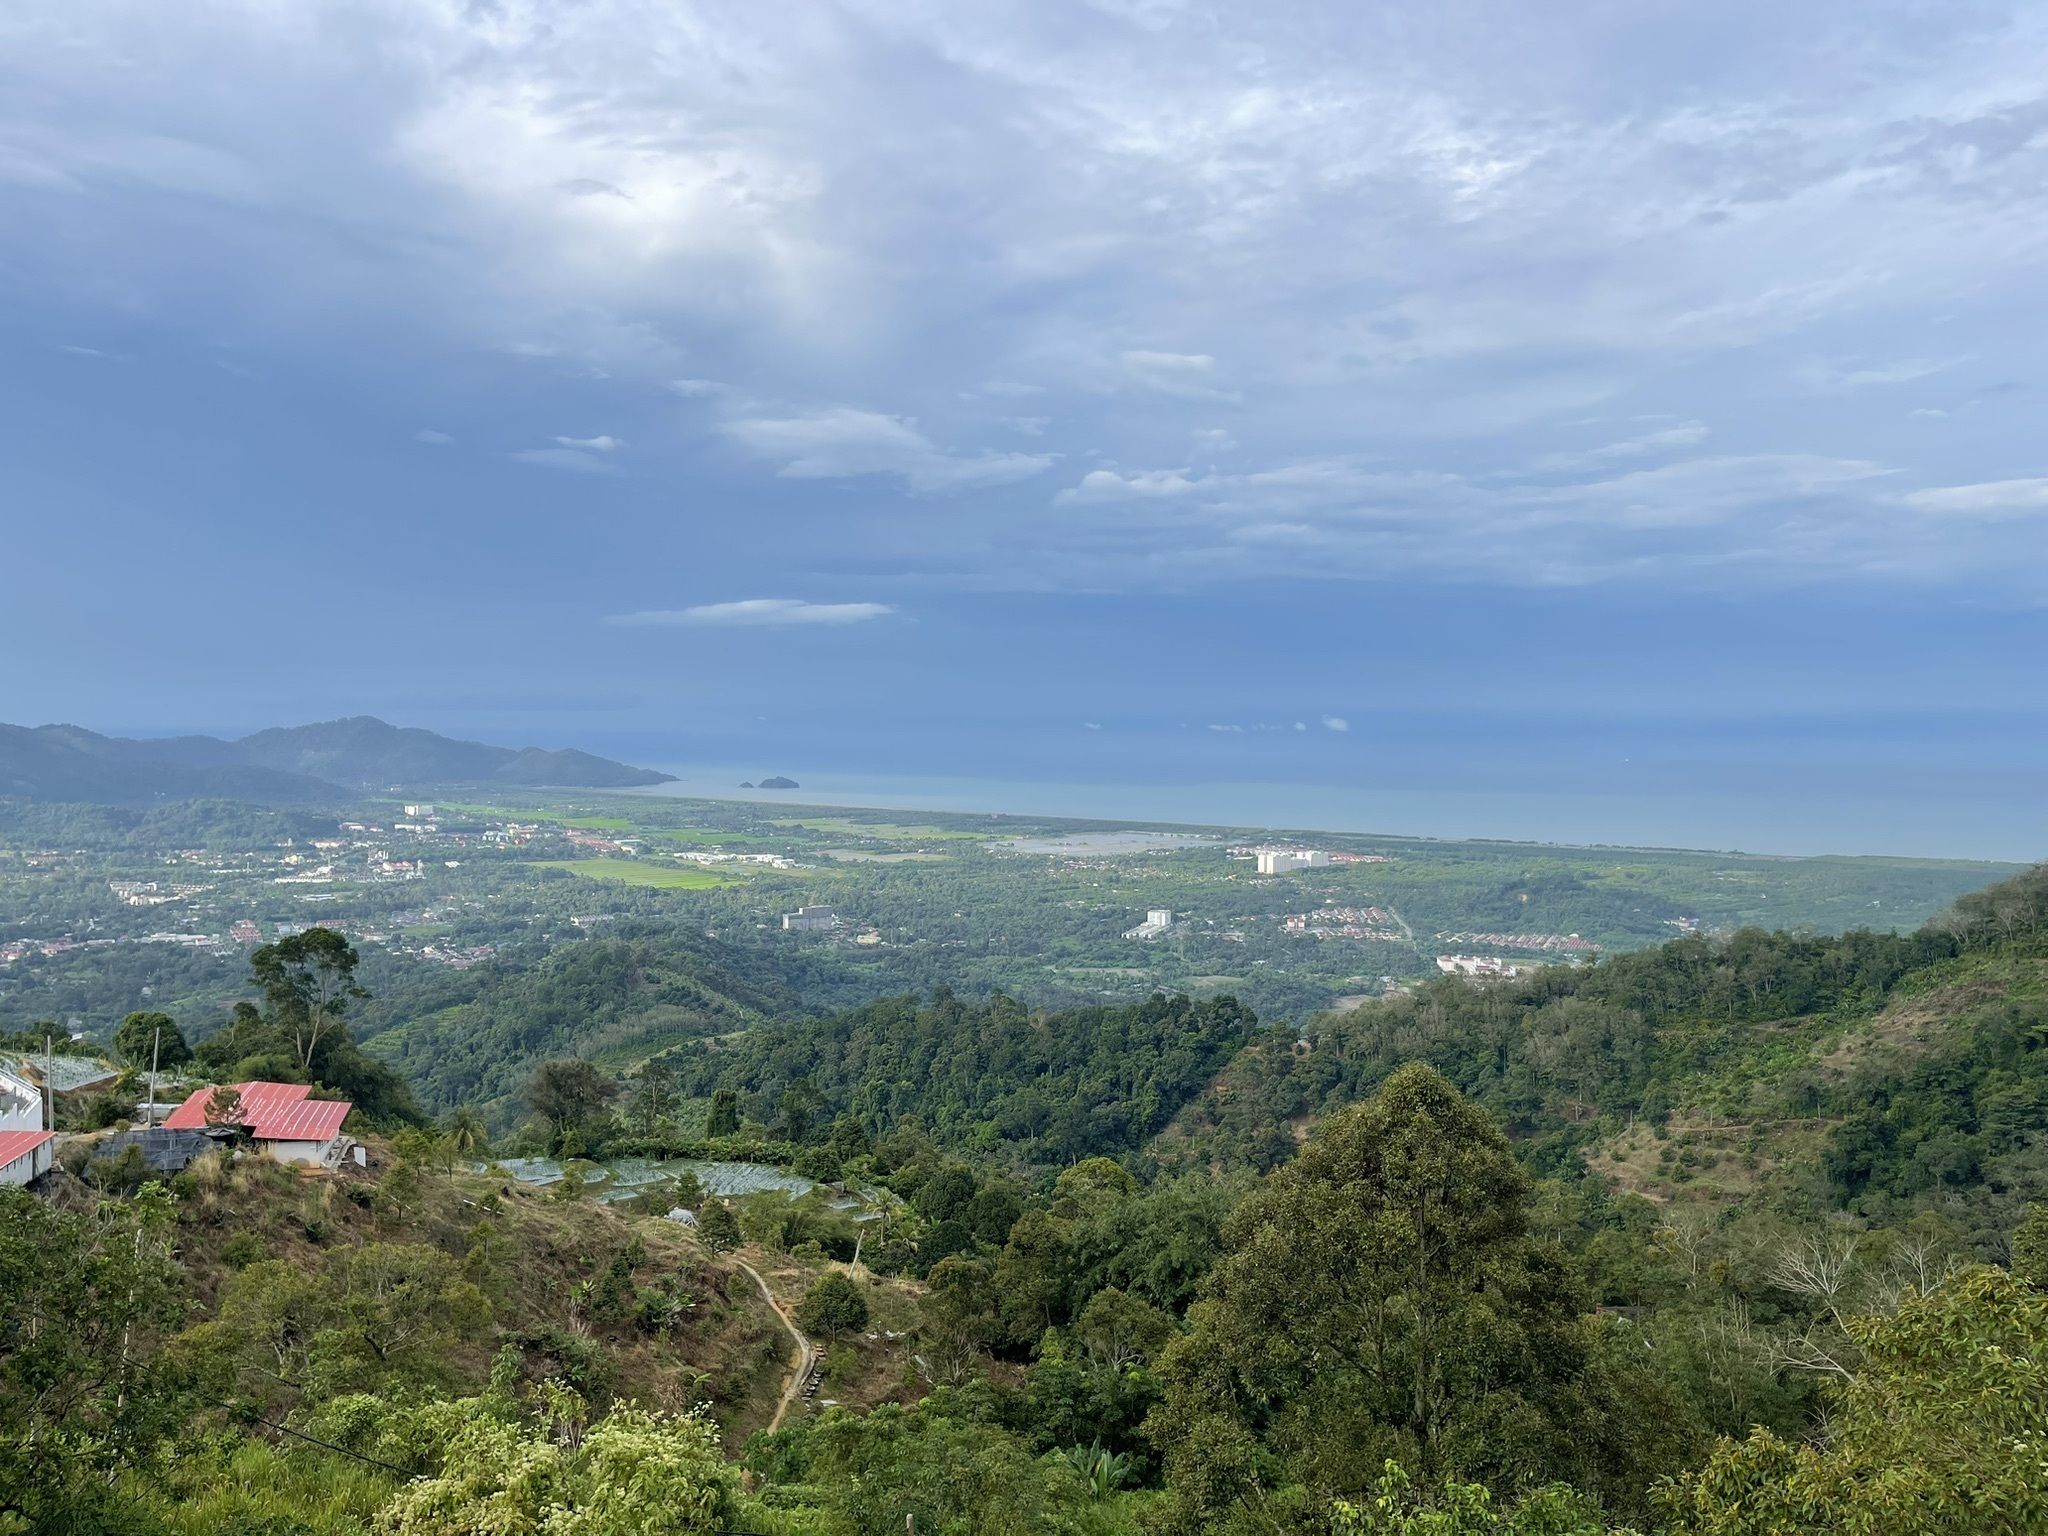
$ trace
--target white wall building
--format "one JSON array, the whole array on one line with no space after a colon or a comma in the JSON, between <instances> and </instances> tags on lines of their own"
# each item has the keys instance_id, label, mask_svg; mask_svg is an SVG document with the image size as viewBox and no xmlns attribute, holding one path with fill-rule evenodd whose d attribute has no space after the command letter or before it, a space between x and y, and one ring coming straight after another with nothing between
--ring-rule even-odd
<instances>
[{"instance_id":1,"label":"white wall building","mask_svg":"<svg viewBox=\"0 0 2048 1536\"><path fill-rule=\"evenodd\" d=\"M1123 933L1125 939L1141 940L1153 938L1168 931L1172 927L1174 914L1170 909L1149 909L1145 922Z\"/></svg>"},{"instance_id":2,"label":"white wall building","mask_svg":"<svg viewBox=\"0 0 2048 1536\"><path fill-rule=\"evenodd\" d=\"M1328 866L1331 861L1328 851L1319 850L1263 848L1255 850L1256 872L1262 875L1274 875L1287 873L1306 868Z\"/></svg>"},{"instance_id":3,"label":"white wall building","mask_svg":"<svg viewBox=\"0 0 2048 1536\"><path fill-rule=\"evenodd\" d=\"M834 907L822 905L807 905L794 912L782 914L781 926L784 931L827 931L837 926L839 919Z\"/></svg>"},{"instance_id":4,"label":"white wall building","mask_svg":"<svg viewBox=\"0 0 2048 1536\"><path fill-rule=\"evenodd\" d=\"M0 1132L45 1130L42 1095L38 1085L0 1066Z\"/></svg>"}]
</instances>

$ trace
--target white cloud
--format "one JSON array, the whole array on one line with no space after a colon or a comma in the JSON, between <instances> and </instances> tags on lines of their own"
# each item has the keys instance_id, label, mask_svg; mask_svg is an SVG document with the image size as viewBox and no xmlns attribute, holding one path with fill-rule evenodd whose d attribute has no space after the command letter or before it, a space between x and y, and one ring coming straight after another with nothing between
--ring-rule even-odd
<instances>
[{"instance_id":1,"label":"white cloud","mask_svg":"<svg viewBox=\"0 0 2048 1536\"><path fill-rule=\"evenodd\" d=\"M1195 495L1203 489L1203 482L1189 477L1186 470L1161 470L1138 472L1127 475L1109 470L1088 471L1077 485L1060 491L1054 500L1062 504L1085 504L1140 499L1156 500Z\"/></svg>"},{"instance_id":2,"label":"white cloud","mask_svg":"<svg viewBox=\"0 0 2048 1536\"><path fill-rule=\"evenodd\" d=\"M1808 388L1824 391L1895 385L1916 381L1956 367L1963 359L1906 359L1880 363L1848 363L1815 359L1802 365L1795 373L1797 380Z\"/></svg>"},{"instance_id":3,"label":"white cloud","mask_svg":"<svg viewBox=\"0 0 2048 1536\"><path fill-rule=\"evenodd\" d=\"M790 479L833 479L876 475L900 477L910 489L923 495L961 492L1010 484L1039 474L1055 461L1053 455L987 451L957 455L938 448L910 419L846 407L837 407L804 416L777 418L746 418L725 423L721 429L736 444L757 457L782 461L777 475Z\"/></svg>"},{"instance_id":4,"label":"white cloud","mask_svg":"<svg viewBox=\"0 0 2048 1536\"><path fill-rule=\"evenodd\" d=\"M516 461L535 466L569 472L596 475L615 475L619 473L617 466L589 452L574 448L558 447L518 450L509 455Z\"/></svg>"},{"instance_id":5,"label":"white cloud","mask_svg":"<svg viewBox=\"0 0 2048 1536\"><path fill-rule=\"evenodd\" d=\"M1346 733L1351 729L1348 720L1339 716L1327 714L1321 717L1321 722L1324 728L1334 733Z\"/></svg>"},{"instance_id":6,"label":"white cloud","mask_svg":"<svg viewBox=\"0 0 2048 1536\"><path fill-rule=\"evenodd\" d=\"M1083 728L1090 731L1100 731L1102 728L1099 722L1088 721L1090 722L1083 722Z\"/></svg>"},{"instance_id":7,"label":"white cloud","mask_svg":"<svg viewBox=\"0 0 2048 1536\"><path fill-rule=\"evenodd\" d=\"M1193 435L1194 446L1199 451L1207 453L1221 453L1235 450L1239 445L1237 438L1229 431L1224 429L1210 428L1197 430Z\"/></svg>"},{"instance_id":8,"label":"white cloud","mask_svg":"<svg viewBox=\"0 0 2048 1536\"><path fill-rule=\"evenodd\" d=\"M1995 519L2048 513L2048 477L2008 480L1926 489L1908 493L1901 498L1906 505L1919 511L1951 516Z\"/></svg>"},{"instance_id":9,"label":"white cloud","mask_svg":"<svg viewBox=\"0 0 2048 1536\"><path fill-rule=\"evenodd\" d=\"M1294 721L1292 727L1295 732L1306 732L1308 728L1305 722L1301 721Z\"/></svg>"},{"instance_id":10,"label":"white cloud","mask_svg":"<svg viewBox=\"0 0 2048 1536\"><path fill-rule=\"evenodd\" d=\"M557 444L570 449L599 453L609 453L625 446L623 440L610 435L600 435L587 438L579 438L568 436L557 436L554 440Z\"/></svg>"},{"instance_id":11,"label":"white cloud","mask_svg":"<svg viewBox=\"0 0 2048 1536\"><path fill-rule=\"evenodd\" d=\"M674 394L687 398L702 398L722 395L729 392L729 386L716 380L697 378L679 378L668 381L666 388Z\"/></svg>"},{"instance_id":12,"label":"white cloud","mask_svg":"<svg viewBox=\"0 0 2048 1536\"><path fill-rule=\"evenodd\" d=\"M1679 425L1605 444L1591 449L1558 451L1538 456L1530 464L1534 470L1547 473L1593 469L1612 463L1647 456L1698 444L1708 436L1708 428L1698 421L1688 421Z\"/></svg>"},{"instance_id":13,"label":"white cloud","mask_svg":"<svg viewBox=\"0 0 2048 1536\"><path fill-rule=\"evenodd\" d=\"M888 616L896 611L892 606L875 602L817 603L803 600L758 598L694 606L677 610L647 610L610 617L606 622L625 627L722 626L768 627L815 626L841 626Z\"/></svg>"},{"instance_id":14,"label":"white cloud","mask_svg":"<svg viewBox=\"0 0 2048 1536\"><path fill-rule=\"evenodd\" d=\"M421 428L413 434L413 441L430 446L451 446L455 440L452 435L435 429Z\"/></svg>"},{"instance_id":15,"label":"white cloud","mask_svg":"<svg viewBox=\"0 0 2048 1536\"><path fill-rule=\"evenodd\" d=\"M1208 731L1219 733L1230 734L1242 734L1243 726L1232 723L1212 723L1207 726Z\"/></svg>"},{"instance_id":16,"label":"white cloud","mask_svg":"<svg viewBox=\"0 0 2048 1536\"><path fill-rule=\"evenodd\" d=\"M1189 354L1141 349L1124 351L1119 358L1124 375L1130 382L1159 393L1184 399L1229 402L1242 398L1237 392L1220 387L1217 382L1218 372L1215 357L1205 354Z\"/></svg>"}]
</instances>

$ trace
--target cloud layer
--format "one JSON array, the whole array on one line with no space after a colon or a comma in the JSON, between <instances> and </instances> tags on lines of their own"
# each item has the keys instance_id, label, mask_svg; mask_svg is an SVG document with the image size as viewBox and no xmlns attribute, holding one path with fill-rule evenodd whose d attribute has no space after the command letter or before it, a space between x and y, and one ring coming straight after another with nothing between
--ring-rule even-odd
<instances>
[{"instance_id":1,"label":"cloud layer","mask_svg":"<svg viewBox=\"0 0 2048 1536\"><path fill-rule=\"evenodd\" d=\"M645 525L757 501L801 516L809 566L977 588L1119 591L1268 577L1747 590L1759 583L2040 586L2040 563L2020 560L2048 462L2031 420L2048 222L2048 11L1976 0L1928 11L1823 0L1790 9L1750 1L1650 19L1588 1L1522 12L1454 4L1436 26L1333 0L1233 9L1175 0L949 6L864 0L796 11L718 0L677 10L633 0L317 0L138 11L126 0L30 0L0 24L0 262L65 313L74 355L128 356L127 329L184 327L193 350L242 348L278 371L420 381L413 407L448 453L633 483ZM751 574L786 552L778 524L721 531L722 558ZM188 90L199 72L248 82L227 96Z\"/></svg>"},{"instance_id":2,"label":"cloud layer","mask_svg":"<svg viewBox=\"0 0 2048 1536\"><path fill-rule=\"evenodd\" d=\"M818 603L795 599L755 598L695 606L673 610L646 610L613 616L607 622L625 627L724 626L841 626L888 616L895 611L892 606L874 602Z\"/></svg>"}]
</instances>

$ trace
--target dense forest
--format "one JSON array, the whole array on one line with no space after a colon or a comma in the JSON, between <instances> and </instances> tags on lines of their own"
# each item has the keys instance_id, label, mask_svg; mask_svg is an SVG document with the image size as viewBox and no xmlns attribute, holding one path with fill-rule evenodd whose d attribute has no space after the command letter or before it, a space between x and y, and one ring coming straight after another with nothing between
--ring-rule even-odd
<instances>
[{"instance_id":1,"label":"dense forest","mask_svg":"<svg viewBox=\"0 0 2048 1536\"><path fill-rule=\"evenodd\" d=\"M79 1136L45 1190L0 1194L0 1280L16 1303L0 1323L0 1531L805 1534L1216 1533L1758 1536L1799 1530L2025 1533L2048 1523L2048 1474L2014 1446L2048 1436L2048 1227L2039 1159L2048 1048L2048 868L1994 886L1913 935L1741 932L1490 985L1443 981L1285 1031L1223 998L1048 1011L939 993L810 1017L735 976L730 1016L629 939L586 945L505 1037L521 1061L550 1050L591 999L674 985L675 1034L616 1076L598 1055L555 1058L489 1080L520 1123L494 1150L554 1149L571 1160L545 1193L489 1171L491 1127L469 1107L427 1125L399 1077L333 1025L362 1011L355 950L322 929L258 952L246 1007L196 1051L214 1071L296 1075L359 1094L372 1171L306 1182L257 1159L212 1153L170 1179ZM598 1205L573 1152L760 1156L827 1182L719 1198L685 1164L632 1200ZM802 1326L825 1387L814 1410L786 1411L778 1330ZM485 1029L516 970L455 978L436 1016Z\"/></svg>"},{"instance_id":2,"label":"dense forest","mask_svg":"<svg viewBox=\"0 0 2048 1536\"><path fill-rule=\"evenodd\" d=\"M874 1134L910 1118L945 1144L1036 1166L1060 1167L1092 1155L1134 1153L1210 1080L1245 1041L1257 1021L1228 997L1202 1003L1161 995L1135 1007L1073 1009L1038 1015L1004 995L973 1003L942 991L925 1002L912 998L888 999L826 1019L759 1027L731 1041L714 1041L674 1054L683 1091L708 1100L721 1091L737 1094L747 1110L791 1133L782 1105L793 1094L808 1107L806 1126L825 1126L845 1114Z\"/></svg>"}]
</instances>

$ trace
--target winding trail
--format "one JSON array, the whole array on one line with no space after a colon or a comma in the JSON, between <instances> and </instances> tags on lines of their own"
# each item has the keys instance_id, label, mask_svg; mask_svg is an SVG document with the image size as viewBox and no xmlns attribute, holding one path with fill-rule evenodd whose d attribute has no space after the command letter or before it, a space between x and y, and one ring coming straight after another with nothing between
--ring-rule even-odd
<instances>
[{"instance_id":1,"label":"winding trail","mask_svg":"<svg viewBox=\"0 0 2048 1536\"><path fill-rule=\"evenodd\" d=\"M760 1274L749 1264L735 1256L732 1260L752 1278L769 1306L775 1313L798 1347L797 1365L789 1380L767 1429L771 1434L778 1429L792 1406L797 1400L816 1362L817 1353L812 1343L797 1327Z\"/></svg>"}]
</instances>

